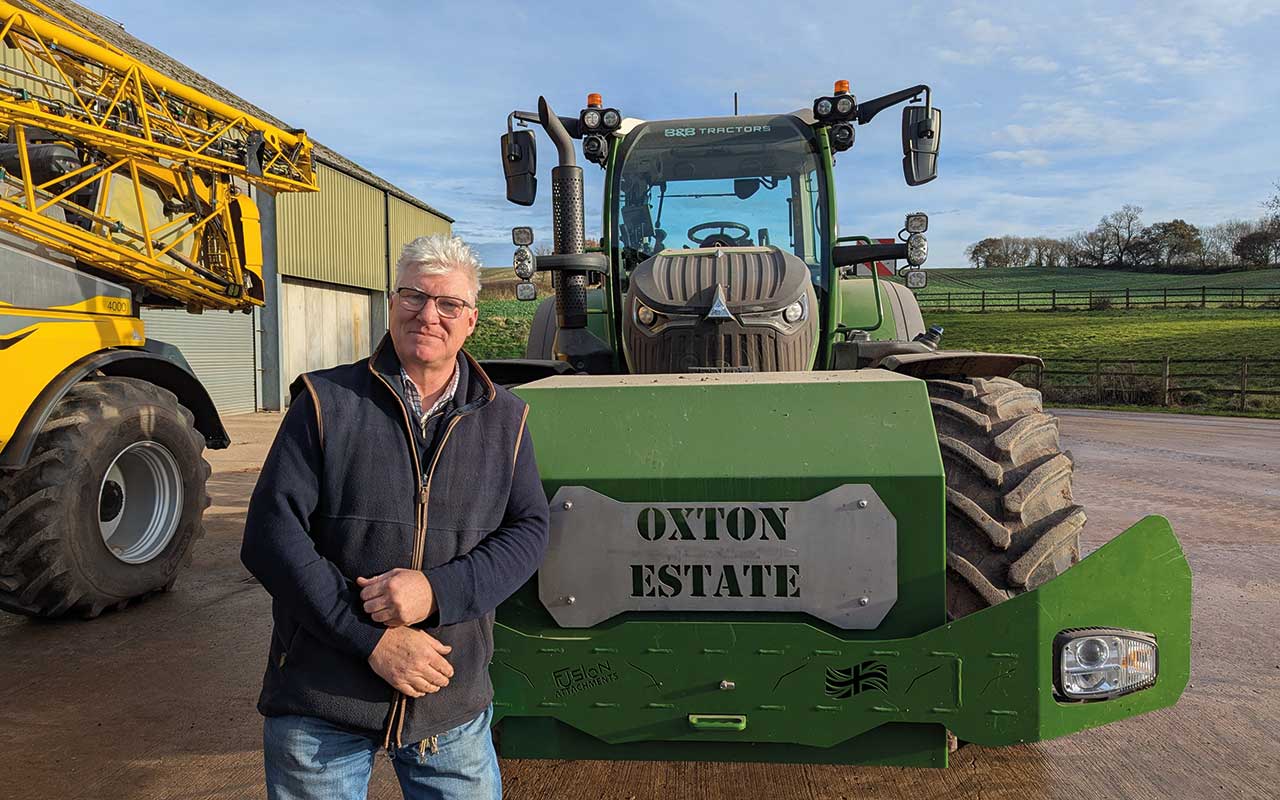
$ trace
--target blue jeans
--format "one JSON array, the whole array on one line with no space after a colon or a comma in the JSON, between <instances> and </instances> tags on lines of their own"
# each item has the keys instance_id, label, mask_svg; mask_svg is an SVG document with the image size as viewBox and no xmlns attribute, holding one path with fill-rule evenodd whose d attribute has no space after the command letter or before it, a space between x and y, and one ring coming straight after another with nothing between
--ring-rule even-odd
<instances>
[{"instance_id":1,"label":"blue jeans","mask_svg":"<svg viewBox=\"0 0 1280 800\"><path fill-rule=\"evenodd\" d=\"M366 737L348 733L320 719L301 716L267 717L264 724L264 753L267 793L269 800L353 800L366 798L372 769L380 744ZM393 750L392 756L394 768L405 800L488 800L501 798L501 779L490 732L492 705L473 720L435 737L434 748L430 739Z\"/></svg>"}]
</instances>

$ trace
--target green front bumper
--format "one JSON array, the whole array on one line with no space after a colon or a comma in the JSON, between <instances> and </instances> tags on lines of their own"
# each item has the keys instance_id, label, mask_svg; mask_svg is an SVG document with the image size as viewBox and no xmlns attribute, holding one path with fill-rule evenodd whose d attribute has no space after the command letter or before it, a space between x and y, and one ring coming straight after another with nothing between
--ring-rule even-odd
<instances>
[{"instance_id":1,"label":"green front bumper","mask_svg":"<svg viewBox=\"0 0 1280 800\"><path fill-rule=\"evenodd\" d=\"M1143 519L1057 579L985 611L908 638L854 641L805 621L751 622L736 618L664 621L631 619L561 635L528 636L498 622L491 674L496 688L495 719L504 721L501 748L505 756L804 761L946 765L945 728L962 740L985 745L1006 745L1053 738L1175 704L1188 681L1190 660L1191 576L1185 556L1166 519L1154 516ZM1124 628L1154 634L1158 643L1159 678L1153 687L1119 698L1086 703L1062 703L1054 697L1054 637L1062 630L1087 627ZM838 678L861 673L860 691L842 699Z\"/></svg>"}]
</instances>

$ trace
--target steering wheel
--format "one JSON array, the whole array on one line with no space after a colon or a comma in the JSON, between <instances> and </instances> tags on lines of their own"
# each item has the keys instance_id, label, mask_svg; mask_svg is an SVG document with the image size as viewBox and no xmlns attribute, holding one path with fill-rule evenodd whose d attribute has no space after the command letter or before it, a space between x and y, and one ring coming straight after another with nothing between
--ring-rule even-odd
<instances>
[{"instance_id":1,"label":"steering wheel","mask_svg":"<svg viewBox=\"0 0 1280 800\"><path fill-rule=\"evenodd\" d=\"M714 247L730 247L750 245L750 230L748 226L740 222L726 221L710 221L693 226L687 232L687 237L701 248ZM707 229L716 229L717 233L710 234L700 239L695 235ZM730 229L740 231L740 235L736 237L732 236L726 232Z\"/></svg>"}]
</instances>

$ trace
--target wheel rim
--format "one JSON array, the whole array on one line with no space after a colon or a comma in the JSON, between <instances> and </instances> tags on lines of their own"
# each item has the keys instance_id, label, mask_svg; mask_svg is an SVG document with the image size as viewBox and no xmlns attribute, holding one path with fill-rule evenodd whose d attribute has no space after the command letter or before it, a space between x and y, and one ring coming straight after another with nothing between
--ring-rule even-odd
<instances>
[{"instance_id":1,"label":"wheel rim","mask_svg":"<svg viewBox=\"0 0 1280 800\"><path fill-rule=\"evenodd\" d=\"M181 518L184 497L182 479L176 459L166 447L155 441L141 441L133 444L121 451L113 460L100 485L98 514L101 535L109 551L120 561L130 564L142 564L156 558L168 545L175 535Z\"/></svg>"}]
</instances>

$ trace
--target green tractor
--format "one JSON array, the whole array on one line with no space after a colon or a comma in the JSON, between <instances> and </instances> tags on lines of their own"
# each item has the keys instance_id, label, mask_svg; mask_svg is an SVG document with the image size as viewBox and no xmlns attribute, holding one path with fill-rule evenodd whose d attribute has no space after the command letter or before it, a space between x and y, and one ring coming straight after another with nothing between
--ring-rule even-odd
<instances>
[{"instance_id":1,"label":"green tractor","mask_svg":"<svg viewBox=\"0 0 1280 800\"><path fill-rule=\"evenodd\" d=\"M525 359L486 362L490 374L530 403L529 424L552 513L550 550L537 576L498 610L491 672L501 753L509 757L765 761L944 766L957 741L1002 746L1052 738L1174 704L1188 682L1191 572L1167 520L1148 516L1081 561L1083 510L1072 499L1072 459L1060 449L1057 420L1043 412L1040 394L1009 377L1034 356L940 350L941 329L927 329L911 289L924 284L926 214L909 214L898 238L887 243L837 234L833 161L853 146L855 128L901 102L904 179L913 186L935 178L942 117L923 85L859 103L843 82L807 109L786 114L647 121L626 118L592 94L577 117L559 117L541 97L536 112L512 111L501 145L509 201L530 206L536 194L535 124L555 143L559 164L551 170L555 253L533 258L531 229L513 230L519 277L550 270L557 291L537 308ZM583 179L575 139L586 159L605 169L602 248L584 249ZM898 283L860 265L905 261ZM537 290L526 282L517 296L533 301Z\"/></svg>"}]
</instances>

